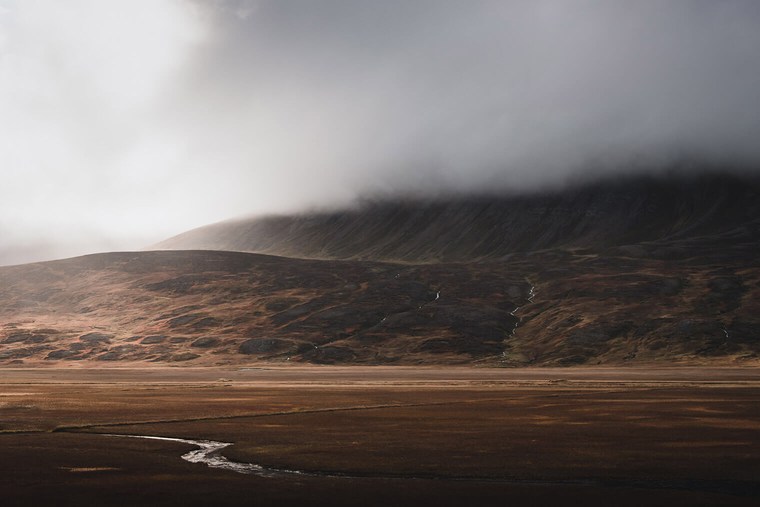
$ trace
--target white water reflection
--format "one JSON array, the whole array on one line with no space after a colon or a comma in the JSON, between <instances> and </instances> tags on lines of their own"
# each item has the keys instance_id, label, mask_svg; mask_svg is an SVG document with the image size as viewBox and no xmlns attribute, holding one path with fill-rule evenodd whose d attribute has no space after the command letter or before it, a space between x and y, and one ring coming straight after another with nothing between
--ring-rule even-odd
<instances>
[{"instance_id":1,"label":"white water reflection","mask_svg":"<svg viewBox=\"0 0 760 507\"><path fill-rule=\"evenodd\" d=\"M286 475L307 475L299 471L268 468L256 464L231 461L220 453L221 450L231 445L230 443L207 440L195 440L167 437L140 435L109 434L106 436L166 441L181 443L195 446L199 448L188 452L181 456L183 460L193 463L203 463L210 467L233 471L239 473L250 474L267 477Z\"/></svg>"}]
</instances>

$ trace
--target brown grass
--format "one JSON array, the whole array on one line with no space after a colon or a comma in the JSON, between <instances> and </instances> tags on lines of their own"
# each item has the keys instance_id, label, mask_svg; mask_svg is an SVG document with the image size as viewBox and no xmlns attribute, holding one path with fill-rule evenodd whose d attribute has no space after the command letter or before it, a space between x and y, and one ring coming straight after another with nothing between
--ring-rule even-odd
<instances>
[{"instance_id":1,"label":"brown grass","mask_svg":"<svg viewBox=\"0 0 760 507\"><path fill-rule=\"evenodd\" d=\"M0 379L0 486L8 505L236 505L252 503L259 505L406 505L431 501L441 505L500 505L506 503L620 505L663 504L754 505L760 497L760 406L760 373L751 369L702 369L622 370L607 369L531 370L306 367L247 370L229 369L3 370ZM211 439L235 443L223 452L231 459L274 467L347 475L343 477L259 477L212 469L180 460L188 446L170 442L112 438L97 432Z\"/></svg>"}]
</instances>

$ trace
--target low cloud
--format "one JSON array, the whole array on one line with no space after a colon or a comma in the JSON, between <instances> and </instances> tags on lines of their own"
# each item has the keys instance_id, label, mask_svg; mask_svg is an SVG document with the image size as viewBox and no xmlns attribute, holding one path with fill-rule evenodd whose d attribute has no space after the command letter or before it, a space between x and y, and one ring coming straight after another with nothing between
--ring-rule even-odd
<instances>
[{"instance_id":1,"label":"low cloud","mask_svg":"<svg viewBox=\"0 0 760 507\"><path fill-rule=\"evenodd\" d=\"M58 224L100 234L115 244L138 247L184 229L234 216L348 203L359 196L402 192L472 192L557 185L591 173L605 174L662 167L685 159L701 166L759 168L760 164L760 4L750 1L482 0L478 1L324 0L153 0L114 2L83 1L0 0L0 144L4 181L0 193L0 226L6 230L28 230L36 238Z\"/></svg>"},{"instance_id":2,"label":"low cloud","mask_svg":"<svg viewBox=\"0 0 760 507\"><path fill-rule=\"evenodd\" d=\"M754 2L487 1L473 2L261 2L245 22L220 13L215 25L215 43L197 63L196 74L182 98L179 117L208 158L207 166L226 167L240 185L237 198L265 208L326 203L376 191L476 191L492 187L525 188L561 182L588 171L611 172L662 166L686 160L719 166L755 166L760 160L760 100L760 7Z\"/></svg>"}]
</instances>

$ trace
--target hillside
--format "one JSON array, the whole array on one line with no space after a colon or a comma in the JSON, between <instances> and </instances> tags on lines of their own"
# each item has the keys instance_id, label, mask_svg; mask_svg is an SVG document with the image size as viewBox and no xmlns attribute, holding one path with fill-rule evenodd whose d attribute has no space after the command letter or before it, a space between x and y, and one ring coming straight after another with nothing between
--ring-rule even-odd
<instances>
[{"instance_id":1,"label":"hillside","mask_svg":"<svg viewBox=\"0 0 760 507\"><path fill-rule=\"evenodd\" d=\"M512 274L502 265L475 270L465 266L437 266L415 267L376 263L298 260L242 253L181 251L101 254L60 261L0 268L0 361L65 360L187 362L206 364L248 363L257 359L298 360L321 362L465 362L502 353L502 340L512 332L518 320L510 312L527 301L530 287L519 274Z\"/></svg>"},{"instance_id":2,"label":"hillside","mask_svg":"<svg viewBox=\"0 0 760 507\"><path fill-rule=\"evenodd\" d=\"M380 202L347 211L223 223L192 231L164 242L161 247L212 249L99 254L64 260L0 268L0 363L21 365L66 362L147 362L206 365L247 364L263 361L359 364L480 364L492 366L673 363L684 364L757 364L760 360L760 185L757 178L705 175L697 177L642 177L596 183L544 194L423 201ZM219 250L263 251L277 256Z\"/></svg>"},{"instance_id":3,"label":"hillside","mask_svg":"<svg viewBox=\"0 0 760 507\"><path fill-rule=\"evenodd\" d=\"M366 204L356 209L288 216L277 216L225 222L192 230L156 245L157 249L200 249L246 251L293 257L333 259L364 259L411 262L451 262L502 258L515 253L551 249L585 248L600 252L621 246L630 255L669 259L713 254L712 247L725 243L751 245L760 245L760 178L704 174L699 176L638 176L585 184L552 192L507 196L456 197L432 200L382 201Z\"/></svg>"},{"instance_id":4,"label":"hillside","mask_svg":"<svg viewBox=\"0 0 760 507\"><path fill-rule=\"evenodd\" d=\"M507 261L407 265L362 261L327 261L292 259L244 253L195 251L112 253L0 269L0 365L106 364L245 365L263 361L341 364L479 364L492 366L610 364L760 364L760 267L756 258L729 248L714 259L668 261L610 254L603 256L579 250L514 255Z\"/></svg>"}]
</instances>

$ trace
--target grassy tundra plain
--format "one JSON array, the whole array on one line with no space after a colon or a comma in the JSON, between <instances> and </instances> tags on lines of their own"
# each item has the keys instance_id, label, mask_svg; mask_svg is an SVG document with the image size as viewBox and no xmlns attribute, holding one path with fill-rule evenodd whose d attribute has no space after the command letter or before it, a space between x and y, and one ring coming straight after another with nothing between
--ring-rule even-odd
<instances>
[{"instance_id":1,"label":"grassy tundra plain","mask_svg":"<svg viewBox=\"0 0 760 507\"><path fill-rule=\"evenodd\" d=\"M610 505L755 505L760 495L760 372L750 368L640 368L506 369L454 367L391 367L279 366L248 368L4 368L0 377L0 485L6 505L410 505L425 502L441 505L568 504ZM234 443L219 452L231 461L264 466L262 473L238 473L180 459L194 446L168 441L114 436L135 435L208 440Z\"/></svg>"}]
</instances>

